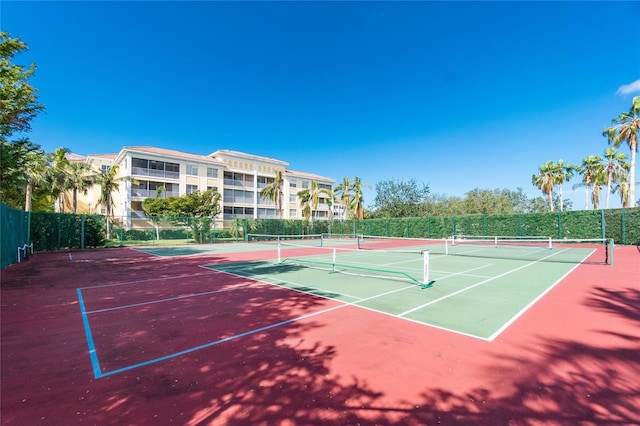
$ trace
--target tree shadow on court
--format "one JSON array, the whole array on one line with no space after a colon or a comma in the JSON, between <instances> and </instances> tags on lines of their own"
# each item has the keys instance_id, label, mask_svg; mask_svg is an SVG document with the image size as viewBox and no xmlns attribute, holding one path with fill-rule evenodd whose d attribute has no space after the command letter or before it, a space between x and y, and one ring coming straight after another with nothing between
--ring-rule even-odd
<instances>
[{"instance_id":1,"label":"tree shadow on court","mask_svg":"<svg viewBox=\"0 0 640 426\"><path fill-rule=\"evenodd\" d=\"M558 425L595 424L625 425L640 424L640 383L637 378L640 371L640 336L637 332L637 322L640 317L640 290L628 289L617 291L596 287L584 303L593 309L628 320L630 325L623 330L598 330L605 337L600 345L570 340L549 339L539 335L536 344L521 348L519 352L533 354L535 362L529 355L525 358L501 356L495 364L486 369L507 377L511 372L524 371L528 372L499 393L494 386L481 387L459 394L443 389L428 389L422 395L420 406L406 415L399 423L407 425L435 424L462 425L476 424L503 425L553 424Z\"/></svg>"},{"instance_id":2,"label":"tree shadow on court","mask_svg":"<svg viewBox=\"0 0 640 426\"><path fill-rule=\"evenodd\" d=\"M51 303L76 302L75 287L167 277L179 284L201 273L208 277L218 274L199 268L199 264L227 261L226 257L161 259L150 257L134 260L119 252L107 253L111 256L83 254L61 272L60 266L40 264L38 283L50 281L53 286L41 292L41 305L29 307L39 314L25 323L30 332L26 340L23 329L16 328L25 351L33 351L22 369L8 355L13 347L3 346L3 381L3 403L3 415L8 424L34 424L44 417L49 424L86 423L90 424L277 425L416 425L640 424L637 408L640 386L637 379L639 367L637 327L640 290L616 291L596 287L585 302L588 307L631 323L630 329L602 330L612 344L602 345L580 341L536 337L534 344L519 348L524 357L502 355L486 367L487 385L457 392L455 388L426 387L418 399L394 401L388 390L377 389L356 373L346 378L335 373L333 366L339 348L308 337L336 324L326 325L322 315L290 320L337 306L330 300L273 287L255 288L248 286L237 293L238 299L185 312L176 307L164 313L163 333L147 329L122 341L139 349L147 360L149 348L171 354L178 343L190 342L191 346L212 341L212 336L231 337L250 329L254 332L206 348L94 380L92 374L77 306L57 307L55 324L44 312ZM238 286L249 279L243 277L226 276L218 287ZM39 330L48 322L59 329L45 341ZM21 324L17 319L3 324L3 337ZM113 322L113 335L128 324L128 317ZM24 306L15 309L16 318L25 316ZM98 352L102 360L108 352ZM19 280L11 273L12 282Z\"/></svg>"}]
</instances>

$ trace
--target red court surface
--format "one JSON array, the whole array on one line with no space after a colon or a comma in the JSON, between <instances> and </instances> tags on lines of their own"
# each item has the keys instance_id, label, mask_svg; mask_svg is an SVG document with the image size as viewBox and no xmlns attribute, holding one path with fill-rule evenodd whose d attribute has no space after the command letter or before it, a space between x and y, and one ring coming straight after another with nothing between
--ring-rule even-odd
<instances>
[{"instance_id":1,"label":"red court surface","mask_svg":"<svg viewBox=\"0 0 640 426\"><path fill-rule=\"evenodd\" d=\"M252 253L162 258L125 248L36 254L25 263L13 265L1 271L1 421L3 425L108 425L627 425L640 424L640 255L637 247L616 247L614 266L582 264L492 342L476 339L333 301L202 269L198 265L260 258ZM229 290L204 296L216 302L200 304L190 296L168 302L143 304L132 310L113 310L108 284L146 281L154 283L149 292L132 289L131 302L164 297L175 285L194 286L200 291ZM82 291L102 371L109 374L95 378L77 288L101 287ZM144 365L146 361L184 350L184 354Z\"/></svg>"}]
</instances>

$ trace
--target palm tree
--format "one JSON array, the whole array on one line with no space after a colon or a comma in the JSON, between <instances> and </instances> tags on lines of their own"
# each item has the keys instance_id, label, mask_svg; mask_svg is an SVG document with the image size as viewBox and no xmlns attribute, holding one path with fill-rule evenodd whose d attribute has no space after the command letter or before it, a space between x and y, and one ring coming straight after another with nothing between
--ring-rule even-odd
<instances>
[{"instance_id":1,"label":"palm tree","mask_svg":"<svg viewBox=\"0 0 640 426\"><path fill-rule=\"evenodd\" d=\"M601 156L593 155L589 155L583 159L581 166L576 169L583 177L582 182L573 186L573 189L581 186L585 186L585 209L589 210L589 194L592 193L592 202L595 196L599 200L599 193L601 189L601 185L606 181L606 173L603 164L603 159ZM594 208L595 206L598 203L594 201ZM597 193L598 195L593 195Z\"/></svg>"},{"instance_id":2,"label":"palm tree","mask_svg":"<svg viewBox=\"0 0 640 426\"><path fill-rule=\"evenodd\" d=\"M328 198L329 204L333 198L333 193L327 189L319 187L317 182L312 180L309 188L299 192L297 195L300 199L303 210L303 216L313 222L313 212L317 214L320 198ZM326 197L321 197L322 194Z\"/></svg>"},{"instance_id":3,"label":"palm tree","mask_svg":"<svg viewBox=\"0 0 640 426\"><path fill-rule=\"evenodd\" d=\"M553 190L556 183L556 167L552 161L549 161L539 167L539 174L531 176L533 185L539 188L547 198L550 210L552 212L554 211L553 196Z\"/></svg>"},{"instance_id":4,"label":"palm tree","mask_svg":"<svg viewBox=\"0 0 640 426\"><path fill-rule=\"evenodd\" d=\"M119 171L119 165L113 165L108 169L99 171L95 177L95 183L101 186L101 195L99 201L106 208L107 239L111 239L111 232L110 221L113 217L113 210L114 204L113 197L113 193L119 190L119 186L122 181L131 179L127 177L118 177Z\"/></svg>"},{"instance_id":5,"label":"palm tree","mask_svg":"<svg viewBox=\"0 0 640 426\"><path fill-rule=\"evenodd\" d=\"M350 190L352 185L350 182L349 177L345 176L342 183L334 188L334 193L337 199L338 197L341 203L344 207L347 214L347 218L351 218L351 209L352 197L350 197Z\"/></svg>"},{"instance_id":6,"label":"palm tree","mask_svg":"<svg viewBox=\"0 0 640 426\"><path fill-rule=\"evenodd\" d=\"M355 177L351 188L353 192L352 205L352 210L355 211L355 215L358 220L364 219L364 202L363 189L370 186L362 183L360 177Z\"/></svg>"},{"instance_id":7,"label":"palm tree","mask_svg":"<svg viewBox=\"0 0 640 426\"><path fill-rule=\"evenodd\" d=\"M307 190L298 193L297 195L300 200L300 202L302 210L302 214L304 218L311 221L312 220L311 216L312 208L311 210L310 196L310 192Z\"/></svg>"},{"instance_id":8,"label":"palm tree","mask_svg":"<svg viewBox=\"0 0 640 426\"><path fill-rule=\"evenodd\" d=\"M90 166L86 163L73 162L69 164L68 168L67 185L72 191L73 196L72 203L73 213L77 213L77 197L78 191L82 191L84 195L87 193L89 188L93 182L93 178L90 173Z\"/></svg>"},{"instance_id":9,"label":"palm tree","mask_svg":"<svg viewBox=\"0 0 640 426\"><path fill-rule=\"evenodd\" d=\"M638 150L638 134L640 130L640 96L636 96L632 99L632 103L629 112L622 112L619 116L612 120L612 125L604 130L603 135L607 136L609 144L613 145L617 149L625 140L628 145L631 153L630 158L629 191L630 207L635 207L635 167L636 153Z\"/></svg>"},{"instance_id":10,"label":"palm tree","mask_svg":"<svg viewBox=\"0 0 640 426\"><path fill-rule=\"evenodd\" d=\"M606 170L602 164L601 166L595 170L594 178L592 184L591 200L592 200L593 207L595 210L599 209L599 204L602 192L602 186L606 184L606 176L607 178Z\"/></svg>"},{"instance_id":11,"label":"palm tree","mask_svg":"<svg viewBox=\"0 0 640 426\"><path fill-rule=\"evenodd\" d=\"M625 208L629 207L629 168L630 166L628 162L624 166L622 171L619 177L618 182L614 187L614 192L619 191L622 207Z\"/></svg>"},{"instance_id":12,"label":"palm tree","mask_svg":"<svg viewBox=\"0 0 640 426\"><path fill-rule=\"evenodd\" d=\"M609 208L609 204L612 188L615 184L615 183L625 171L625 165L628 169L628 164L626 160L627 156L625 153L619 153L614 147L610 147L604 150L605 168L607 174L606 181L607 190L606 197L605 208Z\"/></svg>"},{"instance_id":13,"label":"palm tree","mask_svg":"<svg viewBox=\"0 0 640 426\"><path fill-rule=\"evenodd\" d=\"M25 173L26 182L25 195L25 211L31 211L32 207L33 193L34 188L47 186L47 177L48 165L46 157L42 152L32 151L27 154Z\"/></svg>"},{"instance_id":14,"label":"palm tree","mask_svg":"<svg viewBox=\"0 0 640 426\"><path fill-rule=\"evenodd\" d=\"M565 164L563 159L559 159L558 163L554 164L555 181L554 183L559 186L560 211L564 211L563 188L563 184L571 179L576 169L576 167L570 164Z\"/></svg>"},{"instance_id":15,"label":"palm tree","mask_svg":"<svg viewBox=\"0 0 640 426\"><path fill-rule=\"evenodd\" d=\"M279 214L279 218L283 218L283 185L284 181L283 174L281 170L276 170L274 180L268 184L261 190L260 194L262 199L268 199L274 203Z\"/></svg>"},{"instance_id":16,"label":"palm tree","mask_svg":"<svg viewBox=\"0 0 640 426\"><path fill-rule=\"evenodd\" d=\"M70 188L68 183L69 167L70 164L65 155L70 152L67 148L60 147L56 149L54 153L50 154L50 161L51 165L49 172L48 179L51 193L55 199L55 210L58 212L64 212L65 192Z\"/></svg>"}]
</instances>

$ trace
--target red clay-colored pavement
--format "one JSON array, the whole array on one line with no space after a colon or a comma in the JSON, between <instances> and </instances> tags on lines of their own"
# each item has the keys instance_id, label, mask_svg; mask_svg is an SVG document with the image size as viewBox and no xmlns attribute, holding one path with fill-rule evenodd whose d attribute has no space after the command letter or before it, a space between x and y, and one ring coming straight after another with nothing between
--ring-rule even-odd
<instances>
[{"instance_id":1,"label":"red clay-colored pavement","mask_svg":"<svg viewBox=\"0 0 640 426\"><path fill-rule=\"evenodd\" d=\"M256 258L248 252L207 257L158 258L129 249L90 250L39 254L1 271L1 421L3 425L68 425L72 424L121 425L436 425L640 425L640 253L637 247L616 247L615 266L582 265L492 342L477 340L354 307L336 309L159 362L104 377L94 379L76 288L152 278L171 278L179 282L204 271L198 264ZM161 345L210 338L210 326L227 335L242 332L248 327L271 324L337 306L335 302L291 292L283 298L281 289L263 290L248 293L247 301L230 300L220 312L197 312L202 329L176 327L168 334L152 336ZM129 325L125 316L112 318L102 332L112 334ZM221 276L217 286L253 284L243 278ZM154 341L150 336L131 336L124 344L134 347ZM113 354L112 365L118 367L118 354ZM96 342L110 336L95 335Z\"/></svg>"}]
</instances>

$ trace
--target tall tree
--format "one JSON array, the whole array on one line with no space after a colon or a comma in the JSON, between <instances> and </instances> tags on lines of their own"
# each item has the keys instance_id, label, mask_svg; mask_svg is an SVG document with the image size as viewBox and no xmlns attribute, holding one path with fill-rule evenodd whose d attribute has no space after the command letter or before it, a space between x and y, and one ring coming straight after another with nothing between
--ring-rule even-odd
<instances>
[{"instance_id":1,"label":"tall tree","mask_svg":"<svg viewBox=\"0 0 640 426\"><path fill-rule=\"evenodd\" d=\"M604 150L604 155L606 175L606 186L607 188L605 204L605 208L609 208L610 197L612 190L616 185L622 174L627 172L625 170L629 168L629 165L626 160L628 156L624 153L618 152L615 147L610 147Z\"/></svg>"},{"instance_id":2,"label":"tall tree","mask_svg":"<svg viewBox=\"0 0 640 426\"><path fill-rule=\"evenodd\" d=\"M27 162L24 172L26 182L25 195L25 211L32 211L33 197L34 190L41 188L45 188L47 185L48 163L43 151L31 151L26 158Z\"/></svg>"},{"instance_id":3,"label":"tall tree","mask_svg":"<svg viewBox=\"0 0 640 426\"><path fill-rule=\"evenodd\" d=\"M554 212L553 192L556 182L556 167L552 161L549 161L540 166L538 174L532 176L532 181L533 185L539 188L547 198L550 211Z\"/></svg>"},{"instance_id":4,"label":"tall tree","mask_svg":"<svg viewBox=\"0 0 640 426\"><path fill-rule=\"evenodd\" d=\"M33 62L29 67L13 64L12 59L21 52L28 50L28 46L18 38L11 38L7 32L0 32L0 134L3 138L8 138L15 132L27 132L31 130L31 121L44 109L44 105L38 103L37 90L27 82L35 74L36 66Z\"/></svg>"},{"instance_id":5,"label":"tall tree","mask_svg":"<svg viewBox=\"0 0 640 426\"><path fill-rule=\"evenodd\" d=\"M21 208L23 203L27 198L31 199L31 194L26 194L27 190L34 189L28 183L32 177L27 177L25 173L37 156L45 155L39 145L32 143L24 136L15 141L9 141L15 133L28 133L31 129L31 122L45 107L38 102L37 90L27 82L34 75L36 67L33 63L27 67L12 62L15 56L28 49L27 45L17 38L11 38L8 33L0 31L0 184L0 200L14 207Z\"/></svg>"},{"instance_id":6,"label":"tall tree","mask_svg":"<svg viewBox=\"0 0 640 426\"><path fill-rule=\"evenodd\" d=\"M77 213L77 205L78 191L81 191L85 195L93 182L93 177L91 173L89 164L77 162L69 163L67 177L67 186L72 192L72 209L73 213Z\"/></svg>"},{"instance_id":7,"label":"tall tree","mask_svg":"<svg viewBox=\"0 0 640 426\"><path fill-rule=\"evenodd\" d=\"M629 181L629 166L628 162L620 175L617 183L614 188L615 191L618 191L620 196L622 207L625 208L629 207L629 186L630 188Z\"/></svg>"},{"instance_id":8,"label":"tall tree","mask_svg":"<svg viewBox=\"0 0 640 426\"><path fill-rule=\"evenodd\" d=\"M594 197L599 201L599 193L601 189L601 186L605 180L605 174L603 163L603 159L601 156L593 155L589 155L583 159L582 164L576 169L582 176L582 182L573 186L574 189L581 186L585 187L585 209L589 209L589 194L594 202Z\"/></svg>"},{"instance_id":9,"label":"tall tree","mask_svg":"<svg viewBox=\"0 0 640 426\"><path fill-rule=\"evenodd\" d=\"M107 239L111 239L111 221L113 218L113 213L114 203L113 196L114 192L118 191L121 183L132 179L125 177L119 177L119 165L115 165L106 170L102 170L97 173L94 178L94 183L101 186L101 195L99 201L105 208L107 228Z\"/></svg>"},{"instance_id":10,"label":"tall tree","mask_svg":"<svg viewBox=\"0 0 640 426\"><path fill-rule=\"evenodd\" d=\"M351 207L352 203L352 198L350 192L352 184L351 183L349 177L345 176L342 183L338 185L334 189L334 194L336 198L340 200L341 205L344 207L347 219L352 217L352 211Z\"/></svg>"},{"instance_id":11,"label":"tall tree","mask_svg":"<svg viewBox=\"0 0 640 426\"><path fill-rule=\"evenodd\" d=\"M364 197L363 192L364 188L370 187L369 185L363 184L360 178L356 176L352 184L351 188L353 193L352 198L352 205L351 203L352 210L355 214L355 218L359 220L364 219Z\"/></svg>"},{"instance_id":12,"label":"tall tree","mask_svg":"<svg viewBox=\"0 0 640 426\"><path fill-rule=\"evenodd\" d=\"M376 184L376 195L373 204L376 209L376 216L383 217L416 217L424 215L425 203L429 194L429 186L424 184L419 185L415 179L411 179L407 181L392 179L393 180L381 181Z\"/></svg>"},{"instance_id":13,"label":"tall tree","mask_svg":"<svg viewBox=\"0 0 640 426\"><path fill-rule=\"evenodd\" d=\"M57 212L64 212L65 200L65 194L67 190L71 189L69 181L70 168L70 163L66 156L70 151L66 148L61 147L56 149L54 153L50 154L50 166L48 180L49 180L50 190L56 201L55 210Z\"/></svg>"},{"instance_id":14,"label":"tall tree","mask_svg":"<svg viewBox=\"0 0 640 426\"><path fill-rule=\"evenodd\" d=\"M635 207L636 203L635 198L635 170L636 154L638 150L638 134L640 130L640 96L635 96L632 100L631 106L628 112L624 112L612 120L612 125L604 130L603 134L608 138L608 143L617 148L625 141L629 147L630 151L629 195L630 202L629 207Z\"/></svg>"},{"instance_id":15,"label":"tall tree","mask_svg":"<svg viewBox=\"0 0 640 426\"><path fill-rule=\"evenodd\" d=\"M560 211L564 211L563 191L563 187L564 183L568 181L572 178L576 168L574 165L568 164L564 162L561 158L555 165L554 163L555 185L558 185L559 189L558 193L560 201Z\"/></svg>"},{"instance_id":16,"label":"tall tree","mask_svg":"<svg viewBox=\"0 0 640 426\"><path fill-rule=\"evenodd\" d=\"M281 170L276 170L274 179L263 188L260 193L262 199L268 199L274 203L279 214L279 218L283 218L283 189L284 179L283 174Z\"/></svg>"},{"instance_id":17,"label":"tall tree","mask_svg":"<svg viewBox=\"0 0 640 426\"><path fill-rule=\"evenodd\" d=\"M320 199L325 199L330 204L333 198L333 194L330 190L320 187L316 181L312 180L309 188L298 192L297 196L300 199L303 210L303 215L311 221L313 221L314 212L317 214L320 202Z\"/></svg>"}]
</instances>

